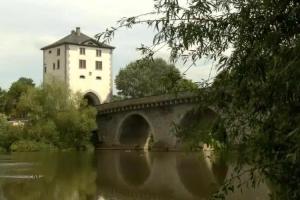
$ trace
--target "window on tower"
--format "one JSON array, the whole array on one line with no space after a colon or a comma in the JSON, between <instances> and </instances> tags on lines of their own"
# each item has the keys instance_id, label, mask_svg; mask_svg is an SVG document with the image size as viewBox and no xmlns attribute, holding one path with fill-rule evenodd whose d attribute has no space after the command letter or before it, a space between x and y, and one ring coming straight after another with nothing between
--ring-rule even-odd
<instances>
[{"instance_id":1,"label":"window on tower","mask_svg":"<svg viewBox=\"0 0 300 200\"><path fill-rule=\"evenodd\" d=\"M85 55L85 48L80 48L80 55Z\"/></svg>"},{"instance_id":2,"label":"window on tower","mask_svg":"<svg viewBox=\"0 0 300 200\"><path fill-rule=\"evenodd\" d=\"M102 52L101 51L99 48L97 51L96 49L96 55L97 57L101 57Z\"/></svg>"},{"instance_id":3,"label":"window on tower","mask_svg":"<svg viewBox=\"0 0 300 200\"><path fill-rule=\"evenodd\" d=\"M57 56L61 55L60 54L60 48L58 48L57 51Z\"/></svg>"},{"instance_id":4,"label":"window on tower","mask_svg":"<svg viewBox=\"0 0 300 200\"><path fill-rule=\"evenodd\" d=\"M60 60L57 60L57 69L60 69Z\"/></svg>"},{"instance_id":5,"label":"window on tower","mask_svg":"<svg viewBox=\"0 0 300 200\"><path fill-rule=\"evenodd\" d=\"M86 69L86 60L79 60L79 68L82 69Z\"/></svg>"},{"instance_id":6,"label":"window on tower","mask_svg":"<svg viewBox=\"0 0 300 200\"><path fill-rule=\"evenodd\" d=\"M102 70L102 61L96 61L96 68L95 66L96 70Z\"/></svg>"},{"instance_id":7,"label":"window on tower","mask_svg":"<svg viewBox=\"0 0 300 200\"><path fill-rule=\"evenodd\" d=\"M55 63L53 63L53 70L55 70Z\"/></svg>"}]
</instances>

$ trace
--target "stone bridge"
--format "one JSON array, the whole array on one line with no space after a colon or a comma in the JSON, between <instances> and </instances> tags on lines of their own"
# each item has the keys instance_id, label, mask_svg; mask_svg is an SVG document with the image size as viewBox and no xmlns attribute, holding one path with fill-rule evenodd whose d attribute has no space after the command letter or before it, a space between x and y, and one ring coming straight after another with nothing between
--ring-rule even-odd
<instances>
[{"instance_id":1,"label":"stone bridge","mask_svg":"<svg viewBox=\"0 0 300 200\"><path fill-rule=\"evenodd\" d=\"M98 136L100 143L99 148L118 149L140 149L155 148L163 150L168 149L177 149L181 147L181 143L175 134L175 129L176 125L183 125L187 124L192 120L198 119L204 121L201 123L206 123L207 119L214 119L215 113L211 110L207 108L205 111L201 110L200 117L198 112L200 97L197 95L189 93L181 93L176 95L169 95L153 96L135 99L126 100L103 104L96 106L98 113L97 117L98 131Z\"/></svg>"}]
</instances>

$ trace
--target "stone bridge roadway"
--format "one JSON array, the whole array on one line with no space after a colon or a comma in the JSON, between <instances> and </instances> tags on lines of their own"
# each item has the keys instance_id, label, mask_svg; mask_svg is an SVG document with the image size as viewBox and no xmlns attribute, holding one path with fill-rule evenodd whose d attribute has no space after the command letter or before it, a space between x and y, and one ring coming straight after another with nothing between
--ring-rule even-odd
<instances>
[{"instance_id":1,"label":"stone bridge roadway","mask_svg":"<svg viewBox=\"0 0 300 200\"><path fill-rule=\"evenodd\" d=\"M181 147L181 143L175 135L175 125L181 125L188 122L193 119L193 113L196 114L200 97L194 94L188 93L182 93L175 95L169 95L153 96L135 99L132 99L109 103L103 104L96 106L98 113L97 117L98 131L98 136L100 143L99 148L112 149L147 149L150 145L153 149L157 148L162 150L169 149L177 149ZM214 119L215 114L211 109L207 109L201 112L200 118L206 119Z\"/></svg>"}]
</instances>

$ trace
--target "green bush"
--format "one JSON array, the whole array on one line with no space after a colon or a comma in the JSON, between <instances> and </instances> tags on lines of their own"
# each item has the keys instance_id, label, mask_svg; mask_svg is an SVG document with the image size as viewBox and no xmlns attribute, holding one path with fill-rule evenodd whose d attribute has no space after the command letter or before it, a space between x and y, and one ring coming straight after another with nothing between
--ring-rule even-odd
<instances>
[{"instance_id":1,"label":"green bush","mask_svg":"<svg viewBox=\"0 0 300 200\"><path fill-rule=\"evenodd\" d=\"M0 146L0 155L2 153L6 153L8 151L6 149Z\"/></svg>"},{"instance_id":2,"label":"green bush","mask_svg":"<svg viewBox=\"0 0 300 200\"><path fill-rule=\"evenodd\" d=\"M58 142L59 138L59 133L57 130L56 125L53 121L49 119L50 120L41 120L33 124L27 125L25 128L26 134L26 138L28 138L28 140L32 140L47 143L51 143L55 145L56 145L60 142Z\"/></svg>"},{"instance_id":3,"label":"green bush","mask_svg":"<svg viewBox=\"0 0 300 200\"><path fill-rule=\"evenodd\" d=\"M14 142L10 147L10 151L15 152L27 152L44 151L54 150L58 149L54 146L53 145L40 142L33 141L27 140L21 140Z\"/></svg>"},{"instance_id":4,"label":"green bush","mask_svg":"<svg viewBox=\"0 0 300 200\"><path fill-rule=\"evenodd\" d=\"M9 123L6 115L0 113L0 147L6 151L34 151L51 150L56 148L63 149L68 149L87 150L91 149L90 144L91 133L96 127L96 109L92 107L87 106L81 94L73 94L65 84L56 81L50 84L45 84L39 87L26 87L21 94L18 93L18 100L13 106L14 115L10 113L10 116L17 116L26 119L25 125L14 126ZM18 83L18 88L22 86Z\"/></svg>"},{"instance_id":5,"label":"green bush","mask_svg":"<svg viewBox=\"0 0 300 200\"><path fill-rule=\"evenodd\" d=\"M20 97L20 100L16 107L16 111L22 113L27 118L28 122L24 127L23 136L22 140L31 141L35 141L43 143L48 143L52 144L60 149L76 149L81 150L86 149L86 145L90 139L92 130L96 128L96 109L86 105L81 94L74 94L69 90L67 86L59 82L54 82L50 84L45 84L40 87L30 89Z\"/></svg>"},{"instance_id":6,"label":"green bush","mask_svg":"<svg viewBox=\"0 0 300 200\"><path fill-rule=\"evenodd\" d=\"M0 115L0 147L6 151L8 151L11 144L20 139L21 137L22 139L23 131L23 127L19 126L13 126L9 124L5 115L1 114Z\"/></svg>"}]
</instances>

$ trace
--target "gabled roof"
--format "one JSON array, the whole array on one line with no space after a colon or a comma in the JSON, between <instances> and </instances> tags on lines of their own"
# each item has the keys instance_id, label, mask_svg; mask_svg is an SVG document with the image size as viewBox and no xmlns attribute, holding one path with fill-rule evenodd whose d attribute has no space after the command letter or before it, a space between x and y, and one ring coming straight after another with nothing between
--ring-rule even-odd
<instances>
[{"instance_id":1,"label":"gabled roof","mask_svg":"<svg viewBox=\"0 0 300 200\"><path fill-rule=\"evenodd\" d=\"M84 46L97 47L101 48L114 49L115 47L99 42L96 40L80 32L80 28L77 28L76 31L77 32L73 31L69 35L61 39L54 43L49 45L42 48L40 49L42 50L46 50L50 48L51 48L65 44L70 44Z\"/></svg>"}]
</instances>

